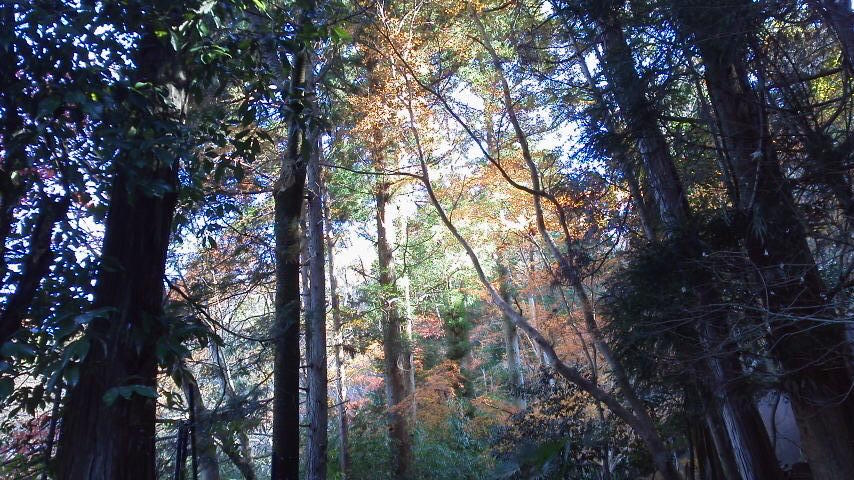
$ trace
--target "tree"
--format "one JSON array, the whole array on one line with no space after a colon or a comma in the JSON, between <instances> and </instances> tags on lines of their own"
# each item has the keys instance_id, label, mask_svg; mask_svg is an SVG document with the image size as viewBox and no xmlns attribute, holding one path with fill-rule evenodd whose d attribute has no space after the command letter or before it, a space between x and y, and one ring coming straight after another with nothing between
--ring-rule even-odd
<instances>
[{"instance_id":1,"label":"tree","mask_svg":"<svg viewBox=\"0 0 854 480\"><path fill-rule=\"evenodd\" d=\"M312 148L312 156L307 167L307 187L308 191L307 222L309 276L310 278L309 305L306 337L308 372L309 432L308 479L326 479L328 405L327 390L326 294L325 252L323 179L320 164L321 147L319 143L320 135L314 132L311 139L316 143Z\"/></svg>"},{"instance_id":2,"label":"tree","mask_svg":"<svg viewBox=\"0 0 854 480\"><path fill-rule=\"evenodd\" d=\"M157 26L145 25L135 60L137 65L136 82L153 84L168 91L165 104L154 103L152 114L144 108L152 101L131 90L127 94L142 101L143 109L131 107L129 113L139 119L134 128L141 137L128 139L131 146L145 135L158 140L144 150L124 149L116 160L109 215L107 219L102 258L93 307L104 312L104 316L93 321L87 331L90 348L81 368L80 382L69 392L57 456L59 478L114 478L132 475L142 478L154 478L154 436L156 358L155 345L165 327L162 323L163 279L170 232L177 198L179 160L183 154L177 127L186 114L187 97L186 74L179 53L155 33ZM126 13L135 17L139 12L131 10Z\"/></svg>"},{"instance_id":3,"label":"tree","mask_svg":"<svg viewBox=\"0 0 854 480\"><path fill-rule=\"evenodd\" d=\"M848 393L852 381L847 366L848 351L844 329L832 320L833 312L827 305L827 289L818 271L788 184L781 170L767 130L767 115L762 102L762 93L757 93L748 81L749 69L745 61L756 19L755 7L747 3L735 4L736 10L725 13L715 8L700 15L690 2L675 2L674 9L678 25L692 37L703 60L706 84L720 121L724 146L733 164L739 195L732 200L743 219L735 233L743 236L748 256L760 269L760 276L767 289L768 322L771 333L772 351L783 370L785 388L790 393L813 474L818 478L854 475L854 467L847 452L853 430L851 410L854 400ZM722 34L723 41L710 42L709 37Z\"/></svg>"},{"instance_id":4,"label":"tree","mask_svg":"<svg viewBox=\"0 0 854 480\"><path fill-rule=\"evenodd\" d=\"M279 178L274 188L275 214L274 218L276 269L276 310L272 331L276 339L276 357L274 363L274 385L272 478L278 480L296 480L299 475L299 383L300 361L299 345L300 301L299 277L300 271L300 241L299 224L302 208L307 164L310 160L315 141L309 136L309 119L312 111L308 89L311 84L312 64L309 40L302 39L294 53L287 98L288 116L287 152L282 156ZM305 34L311 27L312 4L300 14L299 31Z\"/></svg>"}]
</instances>

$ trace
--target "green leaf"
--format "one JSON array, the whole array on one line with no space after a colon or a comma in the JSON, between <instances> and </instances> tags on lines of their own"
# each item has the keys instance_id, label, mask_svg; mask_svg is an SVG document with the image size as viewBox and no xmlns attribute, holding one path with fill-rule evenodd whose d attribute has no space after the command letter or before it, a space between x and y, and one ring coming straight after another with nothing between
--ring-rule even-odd
<instances>
[{"instance_id":1,"label":"green leaf","mask_svg":"<svg viewBox=\"0 0 854 480\"><path fill-rule=\"evenodd\" d=\"M179 33L174 30L170 31L170 43L174 50L177 52L181 50L182 43L180 37L179 38Z\"/></svg>"},{"instance_id":2,"label":"green leaf","mask_svg":"<svg viewBox=\"0 0 854 480\"><path fill-rule=\"evenodd\" d=\"M331 30L330 34L333 40L337 42L352 42L352 36L349 31L340 26L333 26Z\"/></svg>"},{"instance_id":3,"label":"green leaf","mask_svg":"<svg viewBox=\"0 0 854 480\"><path fill-rule=\"evenodd\" d=\"M66 347L63 355L66 360L76 359L81 361L86 355L90 347L90 341L86 338L82 338L72 342Z\"/></svg>"},{"instance_id":4,"label":"green leaf","mask_svg":"<svg viewBox=\"0 0 854 480\"><path fill-rule=\"evenodd\" d=\"M149 386L137 384L110 388L103 396L102 400L109 406L113 405L120 396L126 400L130 399L133 395L137 395L150 398L157 398L157 393L155 389Z\"/></svg>"},{"instance_id":5,"label":"green leaf","mask_svg":"<svg viewBox=\"0 0 854 480\"><path fill-rule=\"evenodd\" d=\"M198 13L202 14L206 14L211 12L216 5L217 1L218 0L205 0L200 6L198 10Z\"/></svg>"},{"instance_id":6,"label":"green leaf","mask_svg":"<svg viewBox=\"0 0 854 480\"><path fill-rule=\"evenodd\" d=\"M0 401L4 400L13 392L14 388L14 381L10 378L2 378L0 381Z\"/></svg>"},{"instance_id":7,"label":"green leaf","mask_svg":"<svg viewBox=\"0 0 854 480\"><path fill-rule=\"evenodd\" d=\"M8 341L0 347L0 357L33 357L37 352L28 344L21 342Z\"/></svg>"},{"instance_id":8,"label":"green leaf","mask_svg":"<svg viewBox=\"0 0 854 480\"><path fill-rule=\"evenodd\" d=\"M149 398L156 399L158 395L155 389L152 387L144 385L131 385L131 394L135 394L141 396Z\"/></svg>"}]
</instances>

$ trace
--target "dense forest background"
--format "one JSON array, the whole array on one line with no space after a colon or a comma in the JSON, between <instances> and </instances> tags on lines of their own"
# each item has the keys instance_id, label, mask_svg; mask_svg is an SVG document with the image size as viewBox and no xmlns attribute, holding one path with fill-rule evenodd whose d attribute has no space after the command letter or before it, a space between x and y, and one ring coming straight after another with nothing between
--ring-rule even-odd
<instances>
[{"instance_id":1,"label":"dense forest background","mask_svg":"<svg viewBox=\"0 0 854 480\"><path fill-rule=\"evenodd\" d=\"M0 477L55 479L665 479L854 479L854 360L851 347L854 276L854 95L854 11L849 0L510 0L461 2L445 0L0 0Z\"/></svg>"}]
</instances>

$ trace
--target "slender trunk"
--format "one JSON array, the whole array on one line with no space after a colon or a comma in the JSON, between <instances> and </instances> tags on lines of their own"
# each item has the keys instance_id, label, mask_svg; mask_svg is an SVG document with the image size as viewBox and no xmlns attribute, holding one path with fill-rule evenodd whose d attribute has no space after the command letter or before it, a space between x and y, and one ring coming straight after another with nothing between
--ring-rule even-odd
<instances>
[{"instance_id":1,"label":"slender trunk","mask_svg":"<svg viewBox=\"0 0 854 480\"><path fill-rule=\"evenodd\" d=\"M604 435L604 444L602 448L602 461L603 465L602 472L602 480L611 480L612 476L611 467L611 459L610 438L606 432ZM601 425L607 425L607 422L601 402L596 402L596 408L598 417Z\"/></svg>"},{"instance_id":2,"label":"slender trunk","mask_svg":"<svg viewBox=\"0 0 854 480\"><path fill-rule=\"evenodd\" d=\"M699 427L702 438L704 457L704 462L700 465L703 467L700 472L704 480L714 480L730 478L739 478L737 477L727 476L720 462L720 455L717 451L708 425Z\"/></svg>"},{"instance_id":3,"label":"slender trunk","mask_svg":"<svg viewBox=\"0 0 854 480\"><path fill-rule=\"evenodd\" d=\"M392 269L392 252L387 230L391 223L387 217L387 208L390 198L390 184L386 175L378 175L375 187L378 269L378 282L382 292L380 297L381 305L385 375L389 427L389 436L394 454L394 477L404 480L411 478L413 458L411 439L411 427L405 414L397 406L406 399L408 393L408 380L406 376L406 364L409 357L402 333L402 321L393 297L397 291ZM375 126L372 135L370 151L376 172L386 171L385 147L387 142L379 126ZM366 64L369 75L369 91L375 93L380 91L380 80L374 72L378 61L371 57Z\"/></svg>"},{"instance_id":4,"label":"slender trunk","mask_svg":"<svg viewBox=\"0 0 854 480\"><path fill-rule=\"evenodd\" d=\"M816 480L854 477L854 397L850 393L851 379L848 345L843 324L834 321L834 313L826 298L827 290L815 264L795 202L777 159L768 129L767 118L761 99L750 83L746 59L746 46L750 44L755 5L746 0L728 6L726 11L715 8L704 8L699 12L694 1L675 1L676 16L681 28L694 37L705 66L705 77L711 99L720 120L725 146L733 163L740 194L734 201L743 217L743 235L748 256L759 269L767 300L768 320L771 330L771 352L783 368L784 386L790 396L801 434L802 444ZM720 22L721 18L739 18L738 26ZM721 41L708 41L713 36L721 37Z\"/></svg>"},{"instance_id":5,"label":"slender trunk","mask_svg":"<svg viewBox=\"0 0 854 480\"><path fill-rule=\"evenodd\" d=\"M194 431L200 480L219 480L220 476L216 448L214 441L212 419L211 412L206 409L198 385L194 376L185 365L181 365L178 382L189 405L192 405L194 422L191 427Z\"/></svg>"},{"instance_id":6,"label":"slender trunk","mask_svg":"<svg viewBox=\"0 0 854 480\"><path fill-rule=\"evenodd\" d=\"M349 428L349 420L347 410L347 394L342 352L344 341L341 319L340 304L337 281L334 268L334 245L329 207L328 193L324 206L324 212L326 231L326 248L328 260L328 269L330 297L332 305L333 328L335 333L334 358L336 373L337 410L339 427L339 463L342 474L342 480L346 480L350 478Z\"/></svg>"},{"instance_id":7,"label":"slender trunk","mask_svg":"<svg viewBox=\"0 0 854 480\"><path fill-rule=\"evenodd\" d=\"M127 398L120 396L111 405L104 401L104 395L115 388L131 385L142 386L144 393L156 391L157 358L154 347L164 331L163 307L165 263L178 189L178 160L166 162L156 159L165 149L166 145L155 145L152 151L128 159L130 152L118 152L102 251L102 267L99 272L92 307L107 310L108 314L91 322L85 334L91 347L80 367L80 380L71 390L63 413L62 429L57 456L58 479L85 479L94 480L124 478L155 479L155 398L136 393ZM137 59L138 80L170 87L169 105L155 110L163 121L175 124L181 120L186 103L185 77L174 51L151 32L144 32L140 40ZM159 183L168 186L165 192L156 194L147 190L146 185ZM149 160L145 166L137 164L140 158Z\"/></svg>"},{"instance_id":8,"label":"slender trunk","mask_svg":"<svg viewBox=\"0 0 854 480\"><path fill-rule=\"evenodd\" d=\"M58 386L56 389L50 420L44 455L45 457L45 467L40 480L48 480L49 467L51 463L54 448L62 398L62 387Z\"/></svg>"},{"instance_id":9,"label":"slender trunk","mask_svg":"<svg viewBox=\"0 0 854 480\"><path fill-rule=\"evenodd\" d=\"M244 429L238 428L233 431L229 429L217 429L215 432L225 454L238 469L246 480L256 480L256 476L252 460L252 453L248 435ZM227 362L219 346L212 340L209 344L209 349L212 362L216 367L217 373L223 393L223 399L228 407L235 406L238 400L235 392ZM235 436L238 441L235 445Z\"/></svg>"},{"instance_id":10,"label":"slender trunk","mask_svg":"<svg viewBox=\"0 0 854 480\"><path fill-rule=\"evenodd\" d=\"M29 251L22 263L21 274L14 291L7 300L5 307L0 312L0 345L11 339L14 334L21 328L22 322L29 310L40 283L47 274L54 259L54 253L50 250L55 226L67 212L69 205L69 197L65 197L55 200L45 195L40 202L40 207L28 245Z\"/></svg>"},{"instance_id":11,"label":"slender trunk","mask_svg":"<svg viewBox=\"0 0 854 480\"><path fill-rule=\"evenodd\" d=\"M323 190L320 164L319 132L314 132L311 139L313 151L307 171L308 204L307 213L308 264L310 277L307 339L309 440L308 453L307 478L311 480L325 480L326 474L328 407L327 384L326 331L326 281L324 247Z\"/></svg>"},{"instance_id":12,"label":"slender trunk","mask_svg":"<svg viewBox=\"0 0 854 480\"><path fill-rule=\"evenodd\" d=\"M518 330L513 322L506 315L502 315L502 327L505 349L505 362L509 375L510 393L519 408L525 408L525 401L521 394L521 389L524 382L521 367L521 357ZM485 119L486 139L488 153L494 157L499 158L499 148L496 138L492 113L489 109L486 109ZM499 257L496 267L499 278L499 293L507 303L511 302L510 292L511 280L508 269L504 265ZM542 362L539 351L534 347L538 361ZM536 325L536 319L532 319L533 324Z\"/></svg>"},{"instance_id":13,"label":"slender trunk","mask_svg":"<svg viewBox=\"0 0 854 480\"><path fill-rule=\"evenodd\" d=\"M505 360L509 375L511 395L516 401L518 407L524 408L525 404L524 400L521 395L521 389L523 385L520 357L518 329L511 319L502 314L503 329L505 349ZM497 264L497 271L499 278L499 293L506 303L511 303L509 274L504 264L499 261Z\"/></svg>"},{"instance_id":14,"label":"slender trunk","mask_svg":"<svg viewBox=\"0 0 854 480\"><path fill-rule=\"evenodd\" d=\"M313 146L307 138L307 126L306 117L311 114L307 98L308 79L311 69L311 60L307 43L303 43L295 54L288 96L288 136L287 151L282 159L281 172L273 191L275 205L274 230L275 237L276 281L275 317L272 331L275 339L272 458L271 463L271 480L299 480L299 458L300 348L299 344L300 304L300 239L299 222L302 209L307 164L310 157ZM309 12L303 12L299 29L306 31L310 28Z\"/></svg>"},{"instance_id":15,"label":"slender trunk","mask_svg":"<svg viewBox=\"0 0 854 480\"><path fill-rule=\"evenodd\" d=\"M408 277L404 277L403 288L404 309L406 321L405 334L405 339L407 346L407 351L408 357L405 362L408 368L408 393L411 400L411 424L416 426L417 416L416 374L413 343L413 313L410 295L410 282Z\"/></svg>"}]
</instances>

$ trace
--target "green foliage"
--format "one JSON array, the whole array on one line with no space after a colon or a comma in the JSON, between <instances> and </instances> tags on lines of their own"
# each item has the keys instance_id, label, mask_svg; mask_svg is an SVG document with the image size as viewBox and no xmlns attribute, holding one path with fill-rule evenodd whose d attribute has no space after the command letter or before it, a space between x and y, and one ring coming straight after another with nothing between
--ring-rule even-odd
<instances>
[{"instance_id":1,"label":"green foliage","mask_svg":"<svg viewBox=\"0 0 854 480\"><path fill-rule=\"evenodd\" d=\"M462 298L443 308L442 318L447 348L446 355L449 360L459 361L465 357L469 352L471 348L469 333L472 327L468 317L465 298Z\"/></svg>"},{"instance_id":2,"label":"green foliage","mask_svg":"<svg viewBox=\"0 0 854 480\"><path fill-rule=\"evenodd\" d=\"M414 435L414 477L427 480L478 480L491 478L492 460L488 450L488 439L472 431L471 424L475 419L464 414L467 409L456 400L451 400L454 404L451 409L452 414L438 425L430 427L419 426ZM391 452L388 447L384 421L376 421L385 417L384 407L377 396L373 401L358 410L351 424L350 432L352 467L352 477L357 480L392 479ZM330 478L337 478L337 447L331 441Z\"/></svg>"}]
</instances>

